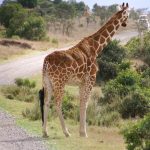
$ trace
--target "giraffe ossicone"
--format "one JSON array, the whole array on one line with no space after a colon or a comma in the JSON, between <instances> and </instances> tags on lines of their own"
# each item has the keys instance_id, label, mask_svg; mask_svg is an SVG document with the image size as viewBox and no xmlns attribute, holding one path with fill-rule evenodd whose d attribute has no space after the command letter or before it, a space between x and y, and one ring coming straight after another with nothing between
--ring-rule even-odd
<instances>
[{"instance_id":1,"label":"giraffe ossicone","mask_svg":"<svg viewBox=\"0 0 150 150\"><path fill-rule=\"evenodd\" d=\"M97 32L85 38L76 45L70 49L61 51L56 51L52 53L45 57L43 67L43 90L38 93L43 95L41 97L40 95L42 115L43 125L43 136L47 138L47 132L46 128L47 126L47 122L48 112L52 95L54 96L56 107L57 113L59 117L62 129L66 137L71 136L65 124L62 112L62 100L64 93L64 88L67 83L72 84L76 83L79 87L80 97L80 126L79 133L80 131L80 136L87 137L86 126L86 112L88 101L91 91L96 79L97 67L96 62L96 58L103 49L111 39L118 29L121 26L125 27L127 23L128 13L128 2L126 5L123 3L120 10L109 19L107 23L100 28Z\"/></svg>"}]
</instances>

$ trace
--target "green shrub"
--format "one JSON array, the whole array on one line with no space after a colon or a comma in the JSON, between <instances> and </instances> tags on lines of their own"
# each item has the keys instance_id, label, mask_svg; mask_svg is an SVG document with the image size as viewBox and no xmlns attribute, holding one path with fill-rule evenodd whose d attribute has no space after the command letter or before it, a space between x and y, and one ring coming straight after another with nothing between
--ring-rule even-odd
<instances>
[{"instance_id":1,"label":"green shrub","mask_svg":"<svg viewBox=\"0 0 150 150\"><path fill-rule=\"evenodd\" d=\"M116 79L118 83L124 86L132 86L136 84L139 84L140 80L140 76L137 72L129 70L125 70L125 71L120 72L117 77Z\"/></svg>"},{"instance_id":2,"label":"green shrub","mask_svg":"<svg viewBox=\"0 0 150 150\"><path fill-rule=\"evenodd\" d=\"M36 98L37 100L37 92L35 88L36 85L34 81L32 82L27 79L16 79L15 83L17 84L15 85L6 86L2 88L2 92L6 98L11 99L12 99L28 102L33 102Z\"/></svg>"},{"instance_id":3,"label":"green shrub","mask_svg":"<svg viewBox=\"0 0 150 150\"><path fill-rule=\"evenodd\" d=\"M16 3L9 3L11 4L7 4L5 5L0 7L0 23L6 27L7 29L10 25L10 21L19 11L23 9L21 5Z\"/></svg>"},{"instance_id":4,"label":"green shrub","mask_svg":"<svg viewBox=\"0 0 150 150\"><path fill-rule=\"evenodd\" d=\"M100 80L106 81L110 79L112 79L116 77L118 73L118 64L121 64L122 60L125 58L126 54L125 50L124 48L120 46L118 41L115 40L111 42L103 49L103 52L101 56L100 54L97 58L97 61L99 69L100 70L97 75L97 82L98 80L102 81Z\"/></svg>"},{"instance_id":5,"label":"green shrub","mask_svg":"<svg viewBox=\"0 0 150 150\"><path fill-rule=\"evenodd\" d=\"M138 117L136 116L143 117L148 111L147 105L148 105L150 101L149 96L149 91L145 90L141 84L142 83L142 79L140 75L137 72L129 70L125 70L121 72L120 72L116 78L116 79L109 81L102 89L104 97L103 95L103 97L99 99L99 103L106 109L104 110L108 110L107 113L109 113L113 111L118 111L122 117L123 118Z\"/></svg>"},{"instance_id":6,"label":"green shrub","mask_svg":"<svg viewBox=\"0 0 150 150\"><path fill-rule=\"evenodd\" d=\"M144 70L142 73L142 77L150 77L150 68L149 67L145 69Z\"/></svg>"},{"instance_id":7,"label":"green shrub","mask_svg":"<svg viewBox=\"0 0 150 150\"><path fill-rule=\"evenodd\" d=\"M138 56L138 52L140 52L140 39L137 37L132 38L130 41L129 40L125 46L127 50L128 50L130 55L133 56Z\"/></svg>"},{"instance_id":8,"label":"green shrub","mask_svg":"<svg viewBox=\"0 0 150 150\"><path fill-rule=\"evenodd\" d=\"M125 140L127 144L127 149L130 150L149 150L150 148L150 114L148 114L148 115L144 117L145 118L141 120L136 123L133 124L133 123L129 126L122 131L124 132L122 132L124 136Z\"/></svg>"},{"instance_id":9,"label":"green shrub","mask_svg":"<svg viewBox=\"0 0 150 150\"><path fill-rule=\"evenodd\" d=\"M134 92L124 98L119 107L119 113L121 114L122 118L129 118L133 117L131 118L135 117L134 118L138 116L141 117L143 117L148 111L149 113L149 108L147 107L149 103L148 104L148 100L150 100L149 98L144 95L145 94L139 91L138 92Z\"/></svg>"},{"instance_id":10,"label":"green shrub","mask_svg":"<svg viewBox=\"0 0 150 150\"><path fill-rule=\"evenodd\" d=\"M44 38L45 38L46 32L46 27L44 19L41 17L33 16L29 16L25 21L23 25L24 30L23 33L23 37L27 38L25 39L34 40L40 40Z\"/></svg>"},{"instance_id":11,"label":"green shrub","mask_svg":"<svg viewBox=\"0 0 150 150\"><path fill-rule=\"evenodd\" d=\"M142 48L141 49L140 42L140 38L138 37L132 38L126 45L126 47L132 57L140 57L138 58L144 60L144 62L148 64L150 67L150 39L149 41L150 37L150 32L146 32L145 34L144 32L144 43Z\"/></svg>"},{"instance_id":12,"label":"green shrub","mask_svg":"<svg viewBox=\"0 0 150 150\"><path fill-rule=\"evenodd\" d=\"M130 69L131 64L130 61L126 60L127 61L122 61L122 62L119 66L119 70L122 71L128 69Z\"/></svg>"},{"instance_id":13,"label":"green shrub","mask_svg":"<svg viewBox=\"0 0 150 150\"><path fill-rule=\"evenodd\" d=\"M67 92L66 91L62 102L62 110L63 114L66 119L68 118L76 120L78 120L79 117L77 113L78 113L79 106L78 106L75 104L76 100L76 98Z\"/></svg>"},{"instance_id":14,"label":"green shrub","mask_svg":"<svg viewBox=\"0 0 150 150\"><path fill-rule=\"evenodd\" d=\"M18 86L22 86L30 88L35 88L36 86L36 82L35 81L31 81L28 79L17 78L16 80L15 78L15 84Z\"/></svg>"},{"instance_id":15,"label":"green shrub","mask_svg":"<svg viewBox=\"0 0 150 150\"><path fill-rule=\"evenodd\" d=\"M23 7L32 8L33 8L37 6L37 0L17 0L19 4L20 3Z\"/></svg>"},{"instance_id":16,"label":"green shrub","mask_svg":"<svg viewBox=\"0 0 150 150\"><path fill-rule=\"evenodd\" d=\"M10 20L10 25L8 29L7 30L7 34L10 38L11 37L14 35L18 35L20 37L25 38L29 40L40 40L44 38L45 38L46 34L46 28L44 19L41 17L40 17L33 15L29 15L29 12L27 10L23 10L19 12Z\"/></svg>"}]
</instances>

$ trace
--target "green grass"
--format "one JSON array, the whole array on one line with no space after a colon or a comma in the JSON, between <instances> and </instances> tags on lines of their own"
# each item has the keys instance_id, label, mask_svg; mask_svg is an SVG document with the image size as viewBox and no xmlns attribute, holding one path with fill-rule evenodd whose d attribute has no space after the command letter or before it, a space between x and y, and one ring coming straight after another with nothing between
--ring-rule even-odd
<instances>
[{"instance_id":1,"label":"green grass","mask_svg":"<svg viewBox=\"0 0 150 150\"><path fill-rule=\"evenodd\" d=\"M66 123L72 136L69 138L67 138L63 135L61 127L58 118L51 118L49 122L48 123L48 128L49 138L44 140L48 145L50 150L123 150L125 149L125 145L123 139L123 137L118 133L120 129L114 128L108 128L93 126L89 126L88 129L88 138L83 138L79 137L79 126L77 122L75 121L70 120L66 120ZM2 96L0 96L0 108L1 108L16 117L16 121L17 125L22 127L23 128L29 133L41 137L42 135L41 121L40 120L36 121L32 121L28 119L23 118L22 113L23 110L27 107L33 107L33 103L29 103L15 100L9 100L5 98ZM75 88L71 90L71 88L69 88L72 93L75 89ZM39 80L41 79L37 77Z\"/></svg>"}]
</instances>

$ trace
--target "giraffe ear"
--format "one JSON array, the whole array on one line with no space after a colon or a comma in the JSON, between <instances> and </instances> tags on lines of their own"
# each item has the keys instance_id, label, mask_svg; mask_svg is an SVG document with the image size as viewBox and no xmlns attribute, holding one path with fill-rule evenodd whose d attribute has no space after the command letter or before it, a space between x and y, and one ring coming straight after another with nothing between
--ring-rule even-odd
<instances>
[{"instance_id":1,"label":"giraffe ear","mask_svg":"<svg viewBox=\"0 0 150 150\"><path fill-rule=\"evenodd\" d=\"M122 8L124 8L125 4L123 1Z\"/></svg>"}]
</instances>

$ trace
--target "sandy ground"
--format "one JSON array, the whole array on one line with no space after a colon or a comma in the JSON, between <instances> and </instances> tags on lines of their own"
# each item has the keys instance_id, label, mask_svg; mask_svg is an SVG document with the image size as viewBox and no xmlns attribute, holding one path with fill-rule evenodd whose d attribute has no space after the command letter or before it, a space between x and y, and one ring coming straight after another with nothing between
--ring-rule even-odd
<instances>
[{"instance_id":1,"label":"sandy ground","mask_svg":"<svg viewBox=\"0 0 150 150\"><path fill-rule=\"evenodd\" d=\"M16 126L15 121L15 119L11 116L6 113L4 113L1 109L0 112L0 150L48 150L48 149L45 145L42 139L41 138L29 135L22 129L21 128Z\"/></svg>"},{"instance_id":2,"label":"sandy ground","mask_svg":"<svg viewBox=\"0 0 150 150\"><path fill-rule=\"evenodd\" d=\"M23 77L28 77L37 73L40 73L42 69L43 60L47 54L51 53L57 49L52 49L54 50L49 50L45 52L40 52L42 53L35 55L37 56L31 56L21 59L13 61L8 63L2 64L0 66L0 85L12 84L16 78ZM116 39L120 40L122 44L124 44L131 38L138 35L137 31L135 30L125 30L121 32L120 32L114 36L114 39ZM67 49L68 47L64 48L62 49ZM58 50L60 50L59 48Z\"/></svg>"}]
</instances>

